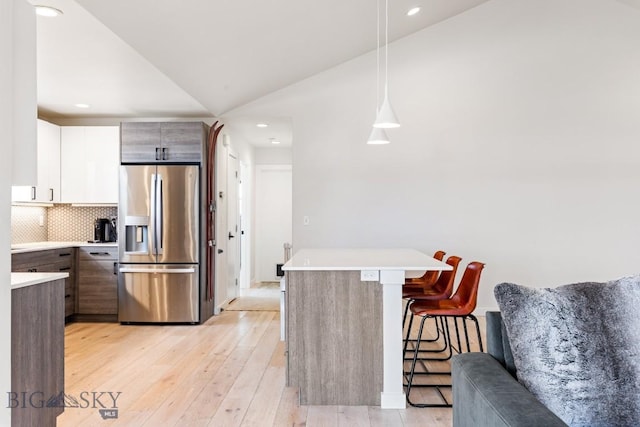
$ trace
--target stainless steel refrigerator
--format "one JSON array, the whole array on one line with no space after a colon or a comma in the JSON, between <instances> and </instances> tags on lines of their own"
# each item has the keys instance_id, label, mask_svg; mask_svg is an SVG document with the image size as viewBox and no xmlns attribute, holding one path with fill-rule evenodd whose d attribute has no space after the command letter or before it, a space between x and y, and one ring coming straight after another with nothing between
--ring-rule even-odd
<instances>
[{"instance_id":1,"label":"stainless steel refrigerator","mask_svg":"<svg viewBox=\"0 0 640 427\"><path fill-rule=\"evenodd\" d=\"M172 165L150 164L146 165L122 165L120 169L119 235L118 318L119 322L199 323L199 255L200 239L199 216L200 202L199 166L195 165Z\"/></svg>"}]
</instances>

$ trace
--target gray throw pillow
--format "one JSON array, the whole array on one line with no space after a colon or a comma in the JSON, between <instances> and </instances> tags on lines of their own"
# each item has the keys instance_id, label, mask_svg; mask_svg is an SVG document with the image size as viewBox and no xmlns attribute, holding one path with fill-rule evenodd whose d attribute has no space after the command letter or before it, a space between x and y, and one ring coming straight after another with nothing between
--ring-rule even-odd
<instances>
[{"instance_id":1,"label":"gray throw pillow","mask_svg":"<svg viewBox=\"0 0 640 427\"><path fill-rule=\"evenodd\" d=\"M601 283L581 283L562 286L554 289L535 289L508 283L498 284L494 290L512 349L518 380L546 406L566 423L572 426L640 426L640 275Z\"/></svg>"}]
</instances>

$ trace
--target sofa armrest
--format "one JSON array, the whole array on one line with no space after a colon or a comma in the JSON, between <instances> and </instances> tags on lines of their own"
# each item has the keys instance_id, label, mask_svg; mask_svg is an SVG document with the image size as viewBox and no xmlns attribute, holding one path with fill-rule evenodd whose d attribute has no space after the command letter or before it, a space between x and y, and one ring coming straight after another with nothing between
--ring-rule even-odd
<instances>
[{"instance_id":1,"label":"sofa armrest","mask_svg":"<svg viewBox=\"0 0 640 427\"><path fill-rule=\"evenodd\" d=\"M485 353L463 353L452 358L453 417L453 426L458 427L537 426L544 427L567 426L564 422L541 403L525 388L512 377L499 362L490 355Z\"/></svg>"}]
</instances>

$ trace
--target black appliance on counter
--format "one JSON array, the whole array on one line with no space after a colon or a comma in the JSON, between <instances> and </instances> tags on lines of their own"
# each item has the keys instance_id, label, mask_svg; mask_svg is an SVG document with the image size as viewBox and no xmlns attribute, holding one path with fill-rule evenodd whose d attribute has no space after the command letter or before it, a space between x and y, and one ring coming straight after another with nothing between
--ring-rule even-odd
<instances>
[{"instance_id":1,"label":"black appliance on counter","mask_svg":"<svg viewBox=\"0 0 640 427\"><path fill-rule=\"evenodd\" d=\"M115 222L115 219L97 218L94 224L94 238L93 242L96 243L117 242L117 230Z\"/></svg>"}]
</instances>

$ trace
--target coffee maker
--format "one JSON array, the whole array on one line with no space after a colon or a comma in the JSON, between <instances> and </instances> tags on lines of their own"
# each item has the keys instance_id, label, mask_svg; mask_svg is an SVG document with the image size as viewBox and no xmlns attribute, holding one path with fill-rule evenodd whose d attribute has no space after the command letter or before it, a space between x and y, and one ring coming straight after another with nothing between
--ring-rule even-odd
<instances>
[{"instance_id":1,"label":"coffee maker","mask_svg":"<svg viewBox=\"0 0 640 427\"><path fill-rule=\"evenodd\" d=\"M115 219L111 220L106 218L96 218L94 225L94 242L98 243L113 242L117 240L115 221Z\"/></svg>"}]
</instances>

